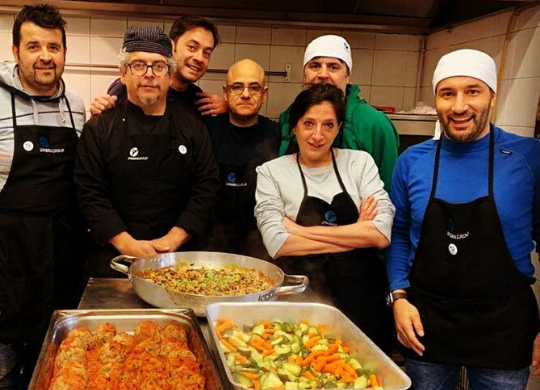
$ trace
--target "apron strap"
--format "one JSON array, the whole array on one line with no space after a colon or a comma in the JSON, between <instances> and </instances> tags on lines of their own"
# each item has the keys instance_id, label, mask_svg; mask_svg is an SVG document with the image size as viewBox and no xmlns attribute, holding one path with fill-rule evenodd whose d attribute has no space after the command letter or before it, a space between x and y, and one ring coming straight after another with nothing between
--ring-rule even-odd
<instances>
[{"instance_id":1,"label":"apron strap","mask_svg":"<svg viewBox=\"0 0 540 390\"><path fill-rule=\"evenodd\" d=\"M488 191L488 196L491 197L493 196L494 166L494 139L493 128L490 123L489 142L489 158ZM434 199L436 191L438 179L439 168L439 164L440 156L444 135L442 135L438 141L436 150L434 166L434 170L431 193L430 194L430 200Z\"/></svg>"},{"instance_id":2,"label":"apron strap","mask_svg":"<svg viewBox=\"0 0 540 390\"><path fill-rule=\"evenodd\" d=\"M337 168L337 166L334 153L332 148L330 149L332 160L333 168L337 178L339 184L343 192L348 194L344 184ZM303 185L304 191L304 196L307 196L307 186L306 181L299 162L299 151L296 155L296 160L300 173Z\"/></svg>"}]
</instances>

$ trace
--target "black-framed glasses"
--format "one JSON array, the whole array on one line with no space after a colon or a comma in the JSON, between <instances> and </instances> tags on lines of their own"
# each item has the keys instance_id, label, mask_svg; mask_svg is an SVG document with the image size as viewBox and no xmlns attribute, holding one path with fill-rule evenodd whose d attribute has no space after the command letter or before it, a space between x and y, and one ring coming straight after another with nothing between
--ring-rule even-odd
<instances>
[{"instance_id":1,"label":"black-framed glasses","mask_svg":"<svg viewBox=\"0 0 540 390\"><path fill-rule=\"evenodd\" d=\"M130 63L129 62L128 66L132 74L137 77L142 77L148 72L148 68L152 69L152 73L157 77L161 77L165 76L168 72L169 68L168 64L164 61L156 61L151 64L148 64L142 61L134 61Z\"/></svg>"},{"instance_id":2,"label":"black-framed glasses","mask_svg":"<svg viewBox=\"0 0 540 390\"><path fill-rule=\"evenodd\" d=\"M236 83L228 85L226 87L230 94L239 95L243 93L245 89L247 89L249 94L252 95L259 95L263 92L263 88L264 87L259 84L253 83L255 84L244 85L240 83Z\"/></svg>"}]
</instances>

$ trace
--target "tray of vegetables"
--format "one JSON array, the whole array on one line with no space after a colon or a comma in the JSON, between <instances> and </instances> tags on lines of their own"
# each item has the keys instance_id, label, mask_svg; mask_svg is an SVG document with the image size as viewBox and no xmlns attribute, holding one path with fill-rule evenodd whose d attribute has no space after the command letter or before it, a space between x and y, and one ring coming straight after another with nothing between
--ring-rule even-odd
<instances>
[{"instance_id":1,"label":"tray of vegetables","mask_svg":"<svg viewBox=\"0 0 540 390\"><path fill-rule=\"evenodd\" d=\"M407 375L340 311L332 306L316 303L284 302L261 302L257 303L217 303L207 306L206 315L214 344L229 381L236 390L247 389L275 390L282 389L356 389L405 390L412 385Z\"/></svg>"}]
</instances>

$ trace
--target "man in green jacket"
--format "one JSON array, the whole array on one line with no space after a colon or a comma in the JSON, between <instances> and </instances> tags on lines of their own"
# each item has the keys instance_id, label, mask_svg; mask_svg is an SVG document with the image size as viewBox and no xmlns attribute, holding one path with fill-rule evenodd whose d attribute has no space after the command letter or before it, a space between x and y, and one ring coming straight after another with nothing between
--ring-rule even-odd
<instances>
[{"instance_id":1,"label":"man in green jacket","mask_svg":"<svg viewBox=\"0 0 540 390\"><path fill-rule=\"evenodd\" d=\"M333 84L343 90L346 96L346 118L341 133L336 139L334 146L342 148L367 151L373 157L378 168L380 176L385 185L385 190L389 192L393 169L397 159L399 140L397 132L388 117L368 104L359 96L360 90L359 85L349 84L350 75L353 65L350 46L344 38L336 35L325 35L315 39L307 46L304 57L304 80L305 84L322 83L328 83ZM296 143L289 124L289 108L280 115L279 120L282 130L282 140L279 154L282 155L296 151Z\"/></svg>"}]
</instances>

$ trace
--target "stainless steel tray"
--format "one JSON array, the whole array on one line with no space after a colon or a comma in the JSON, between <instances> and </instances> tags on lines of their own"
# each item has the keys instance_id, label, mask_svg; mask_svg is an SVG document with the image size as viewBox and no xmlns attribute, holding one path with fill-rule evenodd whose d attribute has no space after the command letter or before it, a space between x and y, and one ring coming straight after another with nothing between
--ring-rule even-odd
<instances>
[{"instance_id":1,"label":"stainless steel tray","mask_svg":"<svg viewBox=\"0 0 540 390\"><path fill-rule=\"evenodd\" d=\"M150 320L162 327L171 324L180 325L186 329L190 348L197 358L201 366L201 371L206 379L206 390L222 390L229 389L228 385L224 384L220 377L218 369L206 344L194 313L192 309L146 309L134 310L73 310L55 311L52 316L38 360L35 370L30 381L29 390L47 390L52 374L55 356L62 341L73 328L80 327L86 327L92 331L96 330L98 325L107 322L114 324L118 331L132 332L141 321Z\"/></svg>"},{"instance_id":2,"label":"stainless steel tray","mask_svg":"<svg viewBox=\"0 0 540 390\"><path fill-rule=\"evenodd\" d=\"M227 376L231 384L236 390L245 389L234 381L226 363L225 357L212 324L216 319L225 318L233 320L237 325L250 324L263 320L277 320L298 322L306 319L314 323L324 323L334 334L339 335L350 348L350 354L357 357L364 368L368 368L372 370L383 379L382 387L386 390L406 390L412 385L409 377L357 327L340 311L332 306L316 303L274 302L265 302L257 303L217 303L207 306L206 313L214 345L218 353Z\"/></svg>"}]
</instances>

